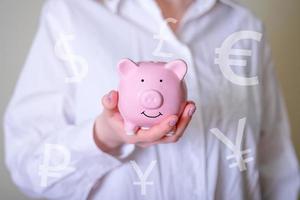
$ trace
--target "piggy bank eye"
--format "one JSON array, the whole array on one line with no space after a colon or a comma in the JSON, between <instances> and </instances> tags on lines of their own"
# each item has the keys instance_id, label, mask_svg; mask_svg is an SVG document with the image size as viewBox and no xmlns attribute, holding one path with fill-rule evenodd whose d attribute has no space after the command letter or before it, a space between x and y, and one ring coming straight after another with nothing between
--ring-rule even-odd
<instances>
[{"instance_id":1,"label":"piggy bank eye","mask_svg":"<svg viewBox=\"0 0 300 200\"><path fill-rule=\"evenodd\" d=\"M160 78L160 82L163 82L162 78L161 80Z\"/></svg>"},{"instance_id":2,"label":"piggy bank eye","mask_svg":"<svg viewBox=\"0 0 300 200\"><path fill-rule=\"evenodd\" d=\"M141 82L144 82L144 79L141 79Z\"/></svg>"}]
</instances>

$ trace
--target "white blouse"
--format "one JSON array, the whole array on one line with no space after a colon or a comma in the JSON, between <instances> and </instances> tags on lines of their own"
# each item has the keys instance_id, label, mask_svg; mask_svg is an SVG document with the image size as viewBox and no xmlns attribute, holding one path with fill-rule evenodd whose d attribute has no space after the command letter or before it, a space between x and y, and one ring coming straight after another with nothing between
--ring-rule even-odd
<instances>
[{"instance_id":1,"label":"white blouse","mask_svg":"<svg viewBox=\"0 0 300 200\"><path fill-rule=\"evenodd\" d=\"M88 0L48 0L43 8L39 29L5 116L6 162L14 181L20 189L30 196L51 199L107 199L111 200L130 199L173 200L192 199L223 199L227 200L238 199L296 199L299 188L299 177L298 164L290 138L290 131L285 107L278 86L261 22L246 9L230 0L197 0L189 9L180 23L178 31L175 35L167 24L178 23L175 18L164 19L154 0L108 0L104 1ZM196 102L197 110L183 137L176 143L156 145L145 149L132 145L124 145L119 153L111 155L101 151L94 143L93 134L94 119L101 113L101 97L112 89L117 89L118 79L116 64L122 58L129 58L135 61L168 61L180 58L188 62L188 72L186 79L189 99Z\"/></svg>"}]
</instances>

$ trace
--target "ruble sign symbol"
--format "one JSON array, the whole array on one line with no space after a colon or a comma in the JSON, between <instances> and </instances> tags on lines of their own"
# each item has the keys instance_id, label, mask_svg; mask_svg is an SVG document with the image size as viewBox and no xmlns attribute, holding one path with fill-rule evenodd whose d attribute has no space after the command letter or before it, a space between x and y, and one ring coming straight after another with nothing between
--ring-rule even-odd
<instances>
[{"instance_id":1,"label":"ruble sign symbol","mask_svg":"<svg viewBox=\"0 0 300 200\"><path fill-rule=\"evenodd\" d=\"M215 128L211 129L210 131L222 142L231 150L233 154L228 156L227 155L227 160L234 159L235 159L236 162L233 163L229 166L230 168L238 166L240 171L243 171L247 169L246 164L248 162L253 161L253 157L251 157L244 159L243 156L252 152L250 151L252 150L248 149L242 150L241 148L244 131L246 120L246 118L241 118L243 119L240 119L238 124L236 140L234 145L219 129Z\"/></svg>"},{"instance_id":2,"label":"ruble sign symbol","mask_svg":"<svg viewBox=\"0 0 300 200\"><path fill-rule=\"evenodd\" d=\"M230 58L230 56L252 56L252 52L251 50L243 49L233 49L233 47L238 41L243 40L249 39L254 40L260 42L262 37L262 34L258 32L252 31L239 31L241 32L236 32L232 34L228 37L226 39L221 46L221 47L216 49L215 52L218 56L215 60L215 64L218 64L221 70L221 71L225 77L227 79L233 83L238 85L245 86L257 85L259 82L257 76L253 77L247 77L239 76L232 71L231 66L238 66L243 67L247 66L247 60Z\"/></svg>"},{"instance_id":3,"label":"ruble sign symbol","mask_svg":"<svg viewBox=\"0 0 300 200\"><path fill-rule=\"evenodd\" d=\"M41 177L41 187L47 187L48 183L48 177L57 178L61 177L63 172L71 172L75 170L75 168L69 166L69 165L71 161L71 155L67 148L61 145L55 144L46 144L44 149L43 162L39 167L39 174ZM53 164L53 154L54 152L55 158L63 158L62 162ZM57 154L59 151L59 155Z\"/></svg>"},{"instance_id":4,"label":"ruble sign symbol","mask_svg":"<svg viewBox=\"0 0 300 200\"><path fill-rule=\"evenodd\" d=\"M164 41L168 40L167 36L166 38L164 33L166 30L169 22L170 23L177 23L177 20L173 18L167 18L161 26L160 29L160 33L154 36L153 38L159 40L159 42L156 48L153 52L152 55L158 57L162 57L166 58L174 56L173 55L172 53L163 52L161 51L163 44Z\"/></svg>"},{"instance_id":5,"label":"ruble sign symbol","mask_svg":"<svg viewBox=\"0 0 300 200\"><path fill-rule=\"evenodd\" d=\"M56 43L54 51L58 58L68 63L72 71L73 75L72 77L66 77L65 82L68 83L72 83L79 82L85 78L87 76L88 72L88 64L86 60L81 57L74 54L68 42L73 40L75 39L74 35L70 35L62 34Z\"/></svg>"}]
</instances>

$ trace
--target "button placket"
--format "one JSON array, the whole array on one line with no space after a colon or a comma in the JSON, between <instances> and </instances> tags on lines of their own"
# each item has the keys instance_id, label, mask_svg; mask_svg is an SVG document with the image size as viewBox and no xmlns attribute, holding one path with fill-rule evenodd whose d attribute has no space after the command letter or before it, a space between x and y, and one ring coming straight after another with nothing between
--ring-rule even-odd
<instances>
[{"instance_id":1,"label":"button placket","mask_svg":"<svg viewBox=\"0 0 300 200\"><path fill-rule=\"evenodd\" d=\"M163 46L173 47L174 51L169 53L173 53L175 55L171 58L168 58L168 60L177 58L181 58L187 62L189 68L188 73L185 78L187 83L188 91L193 93L188 97L196 100L197 111L198 114L195 115L195 119L199 125L200 130L199 139L195 141L195 148L193 148L195 155L199 155L199 161L202 157L202 159L197 166L194 166L197 171L201 171L199 177L196 177L197 184L196 185L200 188L195 188L195 190L200 192L194 193L195 197L200 195L201 199L207 199L207 186L206 159L205 161L206 155L206 139L203 125L203 121L201 113L201 107L197 102L201 101L200 97L201 97L198 84L197 77L197 70L194 61L192 53L190 49L187 45L180 41L176 34L172 30L168 24L166 24L165 31L165 36L169 39L164 41ZM160 25L166 22L161 13L158 7L154 5L156 8L155 12L152 13L156 15L155 17L158 21ZM206 10L210 10L208 8L204 9L202 15ZM181 24L182 27L185 24Z\"/></svg>"}]
</instances>

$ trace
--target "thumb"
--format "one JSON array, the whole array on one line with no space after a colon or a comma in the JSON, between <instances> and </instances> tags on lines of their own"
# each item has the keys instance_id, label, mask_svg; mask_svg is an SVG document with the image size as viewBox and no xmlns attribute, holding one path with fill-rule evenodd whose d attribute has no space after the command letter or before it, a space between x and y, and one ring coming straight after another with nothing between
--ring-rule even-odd
<instances>
[{"instance_id":1,"label":"thumb","mask_svg":"<svg viewBox=\"0 0 300 200\"><path fill-rule=\"evenodd\" d=\"M102 97L102 104L104 109L103 112L110 115L117 111L119 109L117 108L118 102L118 92L113 90L111 91L107 94Z\"/></svg>"}]
</instances>

